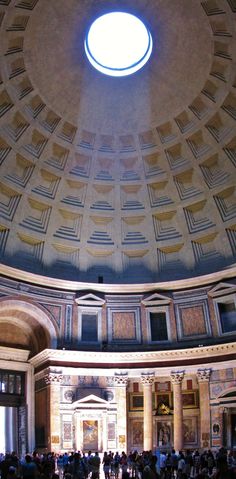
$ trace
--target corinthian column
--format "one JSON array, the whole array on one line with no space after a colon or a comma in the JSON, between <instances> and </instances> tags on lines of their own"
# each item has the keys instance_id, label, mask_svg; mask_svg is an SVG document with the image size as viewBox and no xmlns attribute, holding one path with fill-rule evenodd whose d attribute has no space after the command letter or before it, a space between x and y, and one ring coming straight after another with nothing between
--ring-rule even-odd
<instances>
[{"instance_id":1,"label":"corinthian column","mask_svg":"<svg viewBox=\"0 0 236 479\"><path fill-rule=\"evenodd\" d=\"M128 378L127 374L116 374L113 379L114 379L114 383L116 387L116 391L117 413L117 425L118 447L119 449L127 453L127 396L126 391L128 383Z\"/></svg>"},{"instance_id":2,"label":"corinthian column","mask_svg":"<svg viewBox=\"0 0 236 479\"><path fill-rule=\"evenodd\" d=\"M44 378L45 382L48 387L48 391L49 413L48 422L49 426L48 437L48 450L58 452L61 448L61 436L60 413L60 384L62 380L63 376L57 372L53 372L49 371L47 375Z\"/></svg>"},{"instance_id":3,"label":"corinthian column","mask_svg":"<svg viewBox=\"0 0 236 479\"><path fill-rule=\"evenodd\" d=\"M202 448L208 448L210 444L209 445L210 437L210 403L209 384L211 369L200 369L197 371L197 375L199 386L199 391L200 413L200 444Z\"/></svg>"},{"instance_id":4,"label":"corinthian column","mask_svg":"<svg viewBox=\"0 0 236 479\"><path fill-rule=\"evenodd\" d=\"M153 410L152 403L152 385L154 381L154 374L152 373L150 374L142 374L141 379L143 386L144 409L144 422L143 420L144 428L144 444L143 446L145 451L153 450L153 415L152 408Z\"/></svg>"},{"instance_id":5,"label":"corinthian column","mask_svg":"<svg viewBox=\"0 0 236 479\"><path fill-rule=\"evenodd\" d=\"M182 383L184 375L183 371L171 372L171 379L173 387L173 404L174 408L173 412L174 426L174 447L176 451L182 450L183 444L183 413L182 390Z\"/></svg>"}]
</instances>

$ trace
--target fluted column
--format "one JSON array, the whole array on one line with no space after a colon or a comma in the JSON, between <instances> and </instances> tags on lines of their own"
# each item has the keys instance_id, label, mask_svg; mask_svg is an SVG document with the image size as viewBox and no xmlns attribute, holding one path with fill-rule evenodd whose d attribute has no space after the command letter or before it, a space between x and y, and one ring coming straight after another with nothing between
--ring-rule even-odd
<instances>
[{"instance_id":1,"label":"fluted column","mask_svg":"<svg viewBox=\"0 0 236 479\"><path fill-rule=\"evenodd\" d=\"M153 417L152 394L152 385L154 381L154 374L152 373L150 374L144 374L141 376L141 380L143 387L144 409L144 419L143 423L144 431L144 450L148 451L153 449Z\"/></svg>"},{"instance_id":2,"label":"fluted column","mask_svg":"<svg viewBox=\"0 0 236 479\"><path fill-rule=\"evenodd\" d=\"M114 383L116 387L116 391L117 413L117 428L118 448L122 451L127 452L127 392L128 378L127 374L116 374L113 379L114 379Z\"/></svg>"},{"instance_id":3,"label":"fluted column","mask_svg":"<svg viewBox=\"0 0 236 479\"><path fill-rule=\"evenodd\" d=\"M183 412L182 389L182 383L184 375L184 371L180 371L176 372L171 372L171 379L173 387L173 403L174 409L173 408L174 431L174 447L176 451L182 450L183 444Z\"/></svg>"},{"instance_id":4,"label":"fluted column","mask_svg":"<svg viewBox=\"0 0 236 479\"><path fill-rule=\"evenodd\" d=\"M63 376L59 373L55 372L49 372L44 378L46 385L50 387L48 389L49 395L48 393L49 407L49 414L48 421L49 425L48 444L48 450L50 451L52 450L56 452L61 450L61 436L60 413L60 384L62 380Z\"/></svg>"},{"instance_id":5,"label":"fluted column","mask_svg":"<svg viewBox=\"0 0 236 479\"><path fill-rule=\"evenodd\" d=\"M202 448L206 448L210 447L210 403L209 384L211 369L199 369L197 372L197 377L199 385L199 391L200 413L200 444Z\"/></svg>"}]
</instances>

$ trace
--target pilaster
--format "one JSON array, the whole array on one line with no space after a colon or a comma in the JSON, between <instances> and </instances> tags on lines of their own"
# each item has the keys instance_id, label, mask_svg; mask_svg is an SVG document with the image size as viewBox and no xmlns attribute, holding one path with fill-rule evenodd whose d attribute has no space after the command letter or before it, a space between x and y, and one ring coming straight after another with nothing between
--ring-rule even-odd
<instances>
[{"instance_id":1,"label":"pilaster","mask_svg":"<svg viewBox=\"0 0 236 479\"><path fill-rule=\"evenodd\" d=\"M48 386L49 412L49 419L48 417L49 426L48 449L56 452L60 451L61 447L60 442L61 433L60 416L60 386L63 376L59 372L55 372L49 371L44 377L45 384Z\"/></svg>"}]
</instances>

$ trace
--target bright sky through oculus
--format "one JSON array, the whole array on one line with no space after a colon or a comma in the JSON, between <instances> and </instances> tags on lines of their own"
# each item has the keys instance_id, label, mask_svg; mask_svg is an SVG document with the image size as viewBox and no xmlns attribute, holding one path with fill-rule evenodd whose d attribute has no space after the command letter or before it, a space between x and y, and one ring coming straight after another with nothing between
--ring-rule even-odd
<instances>
[{"instance_id":1,"label":"bright sky through oculus","mask_svg":"<svg viewBox=\"0 0 236 479\"><path fill-rule=\"evenodd\" d=\"M85 48L86 54L91 64L98 70L105 74L112 76L125 76L135 72L144 66L151 54L152 48L152 38L149 31L141 20L135 16L124 12L111 12L96 19L91 25L85 40Z\"/></svg>"}]
</instances>

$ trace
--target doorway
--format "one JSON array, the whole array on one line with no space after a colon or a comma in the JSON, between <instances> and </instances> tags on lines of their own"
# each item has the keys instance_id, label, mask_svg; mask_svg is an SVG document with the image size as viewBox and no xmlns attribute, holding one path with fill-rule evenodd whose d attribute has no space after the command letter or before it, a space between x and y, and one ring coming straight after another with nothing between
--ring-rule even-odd
<instances>
[{"instance_id":1,"label":"doorway","mask_svg":"<svg viewBox=\"0 0 236 479\"><path fill-rule=\"evenodd\" d=\"M236 449L236 414L232 414L231 417L231 445L233 449Z\"/></svg>"},{"instance_id":2,"label":"doorway","mask_svg":"<svg viewBox=\"0 0 236 479\"><path fill-rule=\"evenodd\" d=\"M19 456L25 456L27 449L27 425L26 410L26 406L6 406L0 405L0 453L3 453L15 451Z\"/></svg>"},{"instance_id":3,"label":"doorway","mask_svg":"<svg viewBox=\"0 0 236 479\"><path fill-rule=\"evenodd\" d=\"M18 453L18 407L10 407L0 406L0 453L3 453L15 451Z\"/></svg>"}]
</instances>

